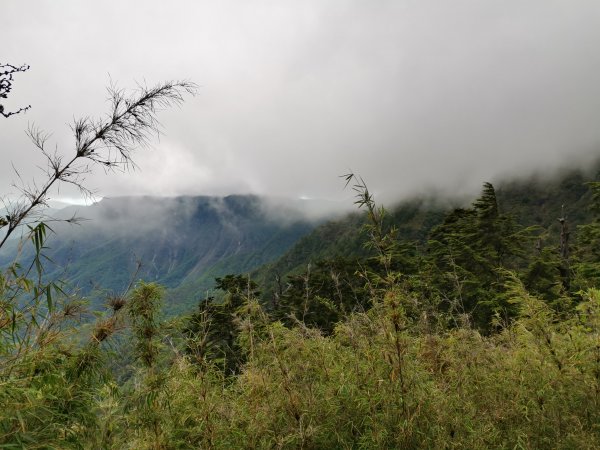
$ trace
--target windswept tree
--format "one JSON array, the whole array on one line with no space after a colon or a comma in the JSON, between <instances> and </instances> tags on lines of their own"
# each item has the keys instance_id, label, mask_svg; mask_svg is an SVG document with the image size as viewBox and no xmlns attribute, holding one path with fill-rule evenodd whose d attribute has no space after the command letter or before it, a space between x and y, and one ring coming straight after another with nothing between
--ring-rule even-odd
<instances>
[{"instance_id":1,"label":"windswept tree","mask_svg":"<svg viewBox=\"0 0 600 450\"><path fill-rule=\"evenodd\" d=\"M506 269L515 270L519 269L527 242L531 240L532 229L519 226L513 217L500 211L494 187L489 183L484 183L481 195L468 209L458 208L448 214L443 222L431 231L428 249L436 285L445 298L451 310L461 314L466 313L473 319L476 325L484 329L488 327L494 314L499 313L504 317L513 315L514 307L506 302L503 294Z\"/></svg>"}]
</instances>

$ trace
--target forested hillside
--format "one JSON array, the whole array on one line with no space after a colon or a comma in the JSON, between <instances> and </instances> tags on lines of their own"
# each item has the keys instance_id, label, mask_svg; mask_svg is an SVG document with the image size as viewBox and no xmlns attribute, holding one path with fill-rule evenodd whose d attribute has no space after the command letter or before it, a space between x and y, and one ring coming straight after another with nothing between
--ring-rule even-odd
<instances>
[{"instance_id":1,"label":"forested hillside","mask_svg":"<svg viewBox=\"0 0 600 450\"><path fill-rule=\"evenodd\" d=\"M313 261L306 269L279 280L279 288L261 298L261 286L244 274L218 277L215 285L224 295L218 300L203 297L193 314L165 320L164 288L155 283L137 282L128 292L107 297L105 311L84 327L78 325L84 312L81 300L49 285L33 314L10 315L8 299L26 289L36 298L39 287L15 268L3 277L2 364L0 435L3 443L22 448L313 448L597 448L600 444L600 309L598 241L600 225L600 182L574 183L580 175L572 174L545 187L545 200L531 186L515 184L498 191L487 182L472 203L444 211L413 201L389 213L377 205L362 180L350 177L362 215L324 224L298 242L281 261ZM38 256L44 249L43 226L32 235ZM556 193L556 186L572 186L561 200ZM573 201L572 214L579 222L567 218L566 200ZM528 198L524 202L510 197L511 191ZM541 223L530 218L535 208ZM514 216L503 208L510 203Z\"/></svg>"},{"instance_id":2,"label":"forested hillside","mask_svg":"<svg viewBox=\"0 0 600 450\"><path fill-rule=\"evenodd\" d=\"M215 294L215 278L230 274L248 274L258 283L265 303L272 302L274 294L281 293L306 273L310 263L315 277L332 265L354 277L356 263L374 254L365 245L368 238L361 230L367 218L358 211L336 219L309 219L310 201L292 203L286 210L274 214L268 199L252 196L230 196L225 198L209 197L122 197L107 199L88 207L70 207L54 212L53 217L64 220L79 216L82 220L78 223L48 223L54 231L49 237L44 254L49 260L45 266L46 278L51 279L62 278L73 290L90 297L98 305L105 293L123 291L134 278L157 282L167 289L168 313L173 315L191 310L199 300ZM495 191L500 209L521 225L542 227L534 233L545 243L558 244L560 232L558 218L565 216L575 239L576 226L590 219L590 198L585 182L594 176L573 170L554 177L543 179L528 177L498 184ZM430 230L442 222L453 206L468 206L463 200L429 197L404 201L389 210L387 225L395 225L398 239L417 253L426 253ZM0 263L6 266L11 263L17 241L0 254ZM22 262L33 256L32 248L25 248Z\"/></svg>"},{"instance_id":3,"label":"forested hillside","mask_svg":"<svg viewBox=\"0 0 600 450\"><path fill-rule=\"evenodd\" d=\"M52 217L63 220L78 217L78 223L47 222L54 232L49 234L44 254L48 259L45 265L45 278L50 279L63 279L70 288L97 301L108 292L123 292L132 280L139 279L158 282L169 289L171 313L188 310L193 306L198 295L213 288L215 277L234 272L244 273L278 257L302 236L320 222L307 219L303 208L308 206L297 203L278 217L269 211L268 200L253 196L229 196L224 198L214 197L122 197L107 199L88 207L71 207L54 212ZM14 242L0 254L0 263L6 266L12 262L18 242ZM33 258L33 248L26 248L20 262L25 263Z\"/></svg>"},{"instance_id":4,"label":"forested hillside","mask_svg":"<svg viewBox=\"0 0 600 450\"><path fill-rule=\"evenodd\" d=\"M548 260L559 258L561 231L566 231L568 241L564 245L572 251L577 248L578 227L594 219L591 207L592 197L587 182L597 179L598 165L585 171L573 169L564 171L552 176L532 176L498 183L498 190L488 184L481 196L470 205L463 200L429 197L402 202L389 210L382 220L382 227L393 227L402 254L397 263L403 272L416 275L418 271L449 270L440 268L441 260L460 258L460 254L447 254L449 242L460 247L453 250L461 252L460 246L475 244L477 239L498 239L497 243L481 244L480 252L491 252L477 256L470 247L462 257L473 260L477 266L486 265L476 261L499 252L510 268L518 271L533 284L546 283L554 286L556 274L545 273L545 281L535 280L534 271L550 270L548 265L560 266L559 262ZM296 297L306 296L306 283L310 284L315 297L330 291L324 297L330 297L336 283L351 286L358 267L370 267L377 253L369 244L369 237L362 228L368 223L368 217L357 212L343 218L323 224L301 239L275 262L266 264L250 275L260 285L264 301L268 304L276 303L281 296ZM487 209L486 202L494 202L493 213L497 215L487 229L476 223L483 207ZM457 274L456 282L464 283L468 278L467 274ZM486 282L493 284L499 281L491 278ZM467 272L472 273L478 269L472 268ZM426 282L431 287L431 279Z\"/></svg>"},{"instance_id":5,"label":"forested hillside","mask_svg":"<svg viewBox=\"0 0 600 450\"><path fill-rule=\"evenodd\" d=\"M500 208L515 218L518 223L525 226L537 225L549 232L548 237L556 241L560 232L558 221L560 217L566 217L573 227L586 222L591 218L589 190L585 183L596 179L596 173L599 169L596 163L596 169L590 168L585 171L577 169L564 170L553 175L543 177L531 175L517 178L511 181L504 180L494 185ZM364 245L367 239L361 232L361 226L367 221L366 217L358 212L354 212L343 218L330 221L318 227L308 235L302 238L276 262L266 265L254 274L261 280L274 278L275 273L284 274L301 270L311 261L338 257L363 256L368 253ZM473 200L457 199L450 193L436 197L431 195L402 202L389 208L389 219L398 229L398 235L401 240L425 242L432 227L440 223L446 213L454 208L467 206Z\"/></svg>"}]
</instances>

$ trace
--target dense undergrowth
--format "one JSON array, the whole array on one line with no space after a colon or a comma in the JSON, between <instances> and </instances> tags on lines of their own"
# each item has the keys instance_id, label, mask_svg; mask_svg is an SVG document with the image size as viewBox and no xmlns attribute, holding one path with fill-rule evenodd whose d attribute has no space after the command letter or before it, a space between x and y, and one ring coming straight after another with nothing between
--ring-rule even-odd
<instances>
[{"instance_id":1,"label":"dense undergrowth","mask_svg":"<svg viewBox=\"0 0 600 450\"><path fill-rule=\"evenodd\" d=\"M3 354L0 421L3 448L315 448L597 448L600 443L600 291L590 289L571 317L559 320L548 305L525 292L517 280L511 287L512 300L519 308L519 317L500 332L487 337L470 327L447 328L431 322L427 317L409 318L405 312L415 300L400 289L389 289L368 312L351 314L328 336L299 324L291 329L269 320L256 302L246 302L236 315L240 332L237 341L245 360L238 373L226 376L219 365L180 350L173 327L155 324L151 306L140 314L141 319L133 324L138 360L127 380L119 385L107 369L111 350L98 342L120 319L103 319L97 323L89 342L80 347L70 342L64 332L12 359ZM139 285L130 299L148 304L159 295L155 285Z\"/></svg>"},{"instance_id":2,"label":"dense undergrowth","mask_svg":"<svg viewBox=\"0 0 600 450\"><path fill-rule=\"evenodd\" d=\"M66 295L57 283L42 284L41 262L24 271L17 264L0 278L0 448L86 448L101 449L250 448L349 449L372 448L456 448L591 449L600 447L600 291L596 289L598 222L593 222L578 230L581 237L573 256L565 252L564 242L523 260L523 243L540 237L538 230L521 228L500 212L490 184L470 209L454 210L431 234L428 252L417 254L405 247L385 220L385 210L376 207L364 183L357 182L358 205L366 209L369 220L365 229L375 257L355 263L351 285L332 277L333 289L316 292L308 277L299 277L295 295L284 291L274 304L259 302L258 286L246 277L233 275L216 280L226 294L223 302L202 301L193 316L161 321L161 286L140 282L123 293L108 298L106 311L84 325L79 325L83 310L78 298ZM31 230L38 255L43 252L44 224ZM590 185L598 201L598 184Z\"/></svg>"}]
</instances>

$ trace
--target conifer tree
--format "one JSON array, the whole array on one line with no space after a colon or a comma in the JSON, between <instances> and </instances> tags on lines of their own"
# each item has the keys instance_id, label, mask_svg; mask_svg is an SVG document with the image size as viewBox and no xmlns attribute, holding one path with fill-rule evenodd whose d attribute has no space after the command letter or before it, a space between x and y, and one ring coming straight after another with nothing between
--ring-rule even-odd
<instances>
[{"instance_id":1,"label":"conifer tree","mask_svg":"<svg viewBox=\"0 0 600 450\"><path fill-rule=\"evenodd\" d=\"M577 249L575 254L577 261L575 265L577 284L581 287L596 287L600 285L600 181L588 182L587 184L591 192L591 210L594 215L593 222L577 227Z\"/></svg>"},{"instance_id":2,"label":"conifer tree","mask_svg":"<svg viewBox=\"0 0 600 450\"><path fill-rule=\"evenodd\" d=\"M529 258L529 264L523 275L523 283L527 290L541 299L558 309L563 309L566 305L563 304L568 292L564 283L561 270L563 266L563 262L559 250L555 245L551 246L544 246L544 237L540 236L534 250Z\"/></svg>"},{"instance_id":3,"label":"conifer tree","mask_svg":"<svg viewBox=\"0 0 600 450\"><path fill-rule=\"evenodd\" d=\"M185 328L184 332L187 337L186 351L200 364L213 363L222 369L228 376L238 372L243 362L243 356L238 341L239 332L238 317L240 310L249 300L258 298L259 294L257 283L242 275L227 275L221 278L216 278L216 288L225 293L222 301L218 302L213 298L204 299L199 303L198 310L193 314Z\"/></svg>"},{"instance_id":4,"label":"conifer tree","mask_svg":"<svg viewBox=\"0 0 600 450\"><path fill-rule=\"evenodd\" d=\"M503 277L501 269L516 269L519 265L519 258L523 256L525 244L529 237L531 230L519 226L511 216L501 213L494 188L491 183L485 183L480 197L467 209L459 208L454 210L445 218L444 222L432 230L428 244L428 255L437 274L434 278L442 297L446 299L448 309L454 312L470 314L477 327L489 330L490 320L497 312L503 316L512 316L514 308L503 300Z\"/></svg>"},{"instance_id":5,"label":"conifer tree","mask_svg":"<svg viewBox=\"0 0 600 450\"><path fill-rule=\"evenodd\" d=\"M315 327L328 334L332 332L336 324L349 313L368 309L370 305L370 297L363 278L356 274L360 267L367 268L369 261L339 257L325 260L318 261L314 264L309 264L303 273L288 277L286 289L282 293L280 300L273 310L273 318L281 321L287 326L295 326L299 321L310 327Z\"/></svg>"}]
</instances>

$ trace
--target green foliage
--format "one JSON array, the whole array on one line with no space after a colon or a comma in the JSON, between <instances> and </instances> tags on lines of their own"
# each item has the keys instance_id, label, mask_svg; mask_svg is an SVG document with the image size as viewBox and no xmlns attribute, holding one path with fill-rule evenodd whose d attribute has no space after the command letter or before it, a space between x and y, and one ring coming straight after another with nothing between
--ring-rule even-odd
<instances>
[{"instance_id":1,"label":"green foliage","mask_svg":"<svg viewBox=\"0 0 600 450\"><path fill-rule=\"evenodd\" d=\"M163 288L157 284L151 283L141 283L131 294L128 305L128 310L132 331L136 340L135 349L136 357L142 360L145 366L151 367L155 361L158 351L156 339L158 331L158 320L157 316L160 310L163 293Z\"/></svg>"},{"instance_id":2,"label":"green foliage","mask_svg":"<svg viewBox=\"0 0 600 450\"><path fill-rule=\"evenodd\" d=\"M367 310L370 306L370 291L365 286L364 278L359 273L361 261L339 258L332 260L322 260L313 265L309 264L304 273L297 275L289 276L284 286L280 286L274 297L271 313L274 319L279 320L288 326L293 326L299 321L308 326L317 328L326 333L332 333L336 323L352 312Z\"/></svg>"},{"instance_id":3,"label":"green foliage","mask_svg":"<svg viewBox=\"0 0 600 450\"><path fill-rule=\"evenodd\" d=\"M469 209L456 209L448 215L443 223L432 230L428 247L429 257L433 264L434 282L445 297L452 310L468 314L479 328L487 330L493 316L499 314L505 318L513 317L515 312L504 296L504 280L502 268L516 270L520 267L526 244L532 241L533 229L520 227L512 217L500 212L494 188L490 183L485 183L481 195Z\"/></svg>"},{"instance_id":4,"label":"green foliage","mask_svg":"<svg viewBox=\"0 0 600 450\"><path fill-rule=\"evenodd\" d=\"M595 286L600 285L600 181L586 183L591 193L592 201L590 209L594 215L593 222L578 226L576 260L575 269L577 273L577 282L584 287Z\"/></svg>"},{"instance_id":5,"label":"green foliage","mask_svg":"<svg viewBox=\"0 0 600 450\"><path fill-rule=\"evenodd\" d=\"M599 415L599 363L597 338L600 324L600 292L590 291L574 316L560 321L551 307L527 293L515 277L506 273L508 295L518 311L516 320L501 332L487 337L470 328L457 328L435 333L424 333L421 320L410 319L406 313L415 299L398 287L376 300L371 311L352 314L329 337L304 326L288 328L277 322L262 326L262 331L241 345L254 347L242 371L224 384L220 370L208 364L199 369L185 356L176 356L165 375L162 389L153 405L160 413L160 434L144 433L135 428L122 429L114 444L139 448L457 448L595 448L600 444Z\"/></svg>"},{"instance_id":6,"label":"green foliage","mask_svg":"<svg viewBox=\"0 0 600 450\"><path fill-rule=\"evenodd\" d=\"M240 330L238 325L244 314L244 310L253 299L257 298L259 294L256 283L246 277L238 275L229 275L216 279L216 288L224 291L225 295L222 302L215 302L213 297L200 302L197 310L190 318L184 330L187 337L186 351L199 365L215 364L229 375L239 372L244 359L238 340Z\"/></svg>"},{"instance_id":7,"label":"green foliage","mask_svg":"<svg viewBox=\"0 0 600 450\"><path fill-rule=\"evenodd\" d=\"M326 258L289 277L272 302L259 303L259 286L247 276L227 275L216 279L219 299L206 298L189 318L166 322L160 318L164 291L158 284L139 282L131 292L113 296L90 324L78 325L81 303L65 293L60 284L44 282L42 253L46 230L32 228L32 242L40 263L24 269L14 263L1 280L0 446L18 448L176 449L181 448L327 449L450 448L594 449L600 447L600 296L595 275L585 270L596 262L593 234L582 233L577 251L579 293L567 290L561 270L567 261L559 246L553 246L550 230L536 236L531 228L521 226L500 208L495 190L489 183L471 207L452 210L430 234L428 241L402 240L387 211L377 206L362 180L355 184L360 203L367 211L365 230L371 247L360 259ZM116 366L113 358L131 347L133 356ZM526 250L535 236L551 244Z\"/></svg>"}]
</instances>

